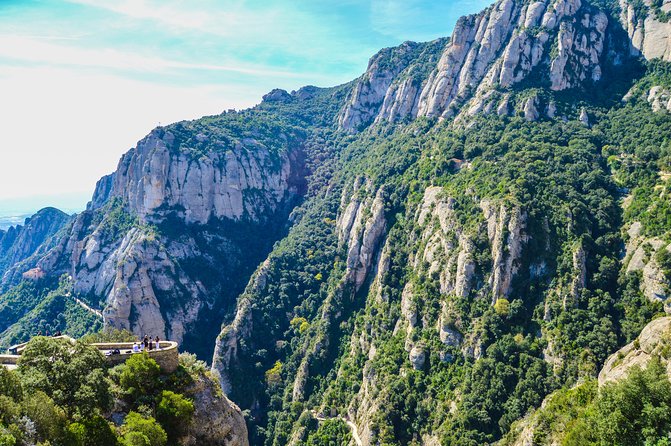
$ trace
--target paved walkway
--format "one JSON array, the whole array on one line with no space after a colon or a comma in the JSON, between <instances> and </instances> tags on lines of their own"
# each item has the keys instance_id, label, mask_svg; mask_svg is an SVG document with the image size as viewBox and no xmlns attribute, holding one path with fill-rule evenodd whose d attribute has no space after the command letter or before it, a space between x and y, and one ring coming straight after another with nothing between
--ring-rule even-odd
<instances>
[{"instance_id":1,"label":"paved walkway","mask_svg":"<svg viewBox=\"0 0 671 446\"><path fill-rule=\"evenodd\" d=\"M91 307L83 301L71 295L71 293L68 293L64 295L72 299L83 308L88 311L100 318L101 318L102 320L103 316L102 312Z\"/></svg>"}]
</instances>

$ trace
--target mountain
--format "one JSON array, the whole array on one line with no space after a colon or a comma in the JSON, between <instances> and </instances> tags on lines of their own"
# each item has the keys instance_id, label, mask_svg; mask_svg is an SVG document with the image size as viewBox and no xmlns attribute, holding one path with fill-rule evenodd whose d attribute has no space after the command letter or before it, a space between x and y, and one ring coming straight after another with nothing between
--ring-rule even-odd
<instances>
[{"instance_id":1,"label":"mountain","mask_svg":"<svg viewBox=\"0 0 671 446\"><path fill-rule=\"evenodd\" d=\"M5 231L0 230L0 276L2 276L8 268L30 257L65 225L71 217L56 208L45 208L40 210L32 216L25 219L24 225L11 226Z\"/></svg>"},{"instance_id":2,"label":"mountain","mask_svg":"<svg viewBox=\"0 0 671 446\"><path fill-rule=\"evenodd\" d=\"M374 55L362 77L338 87L270 91L256 107L156 128L121 158L116 171L100 180L87 210L71 220L55 238L24 261L7 266L0 302L26 302L0 338L4 343L25 339L36 327L82 330L85 313L56 320L37 303L70 296L102 312L104 325L174 339L209 362L225 393L245 411L251 444L282 445L349 444L412 445L517 443L538 444L556 437L553 425L530 428L544 401L565 401L584 389L591 404L607 404L596 396L599 372L619 348L636 340L648 323L670 311L671 257L669 186L671 167L671 3L658 0L501 0L478 14L459 19L451 37L424 43L407 42ZM613 437L614 444L653 444L671 430L660 417L644 437ZM579 419L586 432L607 422ZM23 274L35 270L45 273L39 281L29 281ZM552 416L562 421L568 406L556 406Z\"/></svg>"}]
</instances>

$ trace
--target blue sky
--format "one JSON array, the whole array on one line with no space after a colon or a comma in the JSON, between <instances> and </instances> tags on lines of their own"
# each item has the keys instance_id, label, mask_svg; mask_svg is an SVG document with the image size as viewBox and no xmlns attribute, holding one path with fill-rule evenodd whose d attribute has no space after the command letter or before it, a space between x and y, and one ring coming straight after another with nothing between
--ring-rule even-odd
<instances>
[{"instance_id":1,"label":"blue sky","mask_svg":"<svg viewBox=\"0 0 671 446\"><path fill-rule=\"evenodd\" d=\"M7 199L42 196L44 202L56 205L65 195L69 206L78 195L83 206L99 176L113 171L120 156L155 125L217 113L229 108L245 108L258 102L262 94L273 88L296 89L306 84L329 86L347 82L364 72L369 57L382 47L396 45L406 40L425 41L450 34L458 16L482 10L490 0L362 0L219 0L0 0L0 122L3 145L0 166L0 215Z\"/></svg>"}]
</instances>

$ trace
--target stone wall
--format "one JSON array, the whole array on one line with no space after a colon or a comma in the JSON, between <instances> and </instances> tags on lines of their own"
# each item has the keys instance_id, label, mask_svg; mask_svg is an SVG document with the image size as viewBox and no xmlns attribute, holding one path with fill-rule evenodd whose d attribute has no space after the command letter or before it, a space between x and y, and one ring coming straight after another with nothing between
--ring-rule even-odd
<instances>
[{"instance_id":1,"label":"stone wall","mask_svg":"<svg viewBox=\"0 0 671 446\"><path fill-rule=\"evenodd\" d=\"M151 350L147 352L150 358L154 359L158 364L163 372L168 373L174 372L179 367L179 358L178 343L171 341L160 341L160 350ZM113 366L123 363L133 355L132 350L134 343L127 342L125 343L94 343L90 345L100 350L103 354L108 351L118 349L122 354L105 356L105 360ZM0 366L11 367L16 366L21 356L20 355L27 343L12 347L18 354L14 355L0 355ZM69 339L73 342L76 342L71 338L64 336L63 338Z\"/></svg>"},{"instance_id":2,"label":"stone wall","mask_svg":"<svg viewBox=\"0 0 671 446\"><path fill-rule=\"evenodd\" d=\"M161 350L151 350L147 351L150 358L154 359L165 373L171 373L175 371L179 364L179 355L177 343L169 341L162 341L160 344ZM96 343L98 344L90 344L102 351L106 351L110 350L119 349L122 353L118 355L114 355L106 356L106 360L112 365L117 365L123 363L136 353L125 353L132 350L133 343Z\"/></svg>"}]
</instances>

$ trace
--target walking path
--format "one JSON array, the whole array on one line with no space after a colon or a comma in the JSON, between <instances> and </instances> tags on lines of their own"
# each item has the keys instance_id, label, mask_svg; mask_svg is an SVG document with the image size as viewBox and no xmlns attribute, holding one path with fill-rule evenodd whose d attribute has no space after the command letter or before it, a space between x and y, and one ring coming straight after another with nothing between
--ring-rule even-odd
<instances>
[{"instance_id":1,"label":"walking path","mask_svg":"<svg viewBox=\"0 0 671 446\"><path fill-rule=\"evenodd\" d=\"M100 318L101 318L102 320L103 316L102 312L91 307L83 301L73 296L69 292L64 295L72 299L83 308L88 311Z\"/></svg>"},{"instance_id":2,"label":"walking path","mask_svg":"<svg viewBox=\"0 0 671 446\"><path fill-rule=\"evenodd\" d=\"M319 421L325 421L331 419L338 419L346 423L350 430L351 430L352 436L357 446L363 446L363 443L359 435L357 425L350 421L350 420L340 416L332 417L326 417L318 415L313 409L312 414L315 419Z\"/></svg>"}]
</instances>

